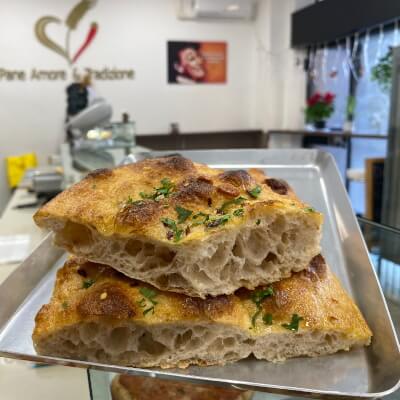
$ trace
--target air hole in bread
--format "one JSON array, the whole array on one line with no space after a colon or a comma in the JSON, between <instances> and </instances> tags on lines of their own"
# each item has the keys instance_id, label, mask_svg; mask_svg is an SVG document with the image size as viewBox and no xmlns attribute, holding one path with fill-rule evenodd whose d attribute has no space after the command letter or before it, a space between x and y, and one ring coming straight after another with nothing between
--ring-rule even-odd
<instances>
[{"instance_id":1,"label":"air hole in bread","mask_svg":"<svg viewBox=\"0 0 400 400\"><path fill-rule=\"evenodd\" d=\"M122 352L126 348L128 341L130 332L128 328L126 327L118 327L114 329L113 329L107 340L106 346L109 351L114 353L118 353Z\"/></svg>"},{"instance_id":2,"label":"air hole in bread","mask_svg":"<svg viewBox=\"0 0 400 400\"><path fill-rule=\"evenodd\" d=\"M228 338L223 339L223 346L228 347L232 347L236 344L236 340L232 337L228 337Z\"/></svg>"},{"instance_id":3,"label":"air hole in bread","mask_svg":"<svg viewBox=\"0 0 400 400\"><path fill-rule=\"evenodd\" d=\"M139 338L138 351L140 352L144 352L151 355L161 355L166 349L166 347L158 341L154 340L152 334L146 330Z\"/></svg>"},{"instance_id":4,"label":"air hole in bread","mask_svg":"<svg viewBox=\"0 0 400 400\"><path fill-rule=\"evenodd\" d=\"M118 242L113 242L111 248L111 252L115 254L116 253L120 252L121 248L120 243Z\"/></svg>"},{"instance_id":5,"label":"air hole in bread","mask_svg":"<svg viewBox=\"0 0 400 400\"><path fill-rule=\"evenodd\" d=\"M98 333L98 326L96 323L92 322L84 325L80 332L80 334L82 341L86 343L91 341L95 338Z\"/></svg>"},{"instance_id":6,"label":"air hole in bread","mask_svg":"<svg viewBox=\"0 0 400 400\"><path fill-rule=\"evenodd\" d=\"M276 218L271 224L269 229L275 233L276 234L282 234L286 227L286 222L284 217L280 215L276 217Z\"/></svg>"},{"instance_id":7,"label":"air hole in bread","mask_svg":"<svg viewBox=\"0 0 400 400\"><path fill-rule=\"evenodd\" d=\"M243 250L241 241L237 239L232 249L232 253L235 257L239 257L239 258L243 257Z\"/></svg>"},{"instance_id":8,"label":"air hole in bread","mask_svg":"<svg viewBox=\"0 0 400 400\"><path fill-rule=\"evenodd\" d=\"M181 274L177 273L174 273L168 276L168 285L175 287L181 287L187 285L187 281L186 280Z\"/></svg>"},{"instance_id":9,"label":"air hole in bread","mask_svg":"<svg viewBox=\"0 0 400 400\"><path fill-rule=\"evenodd\" d=\"M125 250L128 254L132 256L136 256L142 249L143 245L143 243L137 240L132 239L128 241L125 246Z\"/></svg>"},{"instance_id":10,"label":"air hole in bread","mask_svg":"<svg viewBox=\"0 0 400 400\"><path fill-rule=\"evenodd\" d=\"M272 252L269 252L267 256L264 260L264 261L268 263L269 262L277 262L278 260L278 259L277 255Z\"/></svg>"},{"instance_id":11,"label":"air hole in bread","mask_svg":"<svg viewBox=\"0 0 400 400\"><path fill-rule=\"evenodd\" d=\"M155 251L155 246L153 244L149 243L145 243L143 248L143 252L144 256L148 257L149 256L153 255Z\"/></svg>"},{"instance_id":12,"label":"air hole in bread","mask_svg":"<svg viewBox=\"0 0 400 400\"><path fill-rule=\"evenodd\" d=\"M161 259L167 263L171 262L174 258L176 254L176 252L170 250L166 247L157 247L156 250L155 254Z\"/></svg>"},{"instance_id":13,"label":"air hole in bread","mask_svg":"<svg viewBox=\"0 0 400 400\"><path fill-rule=\"evenodd\" d=\"M92 234L89 228L81 224L76 223L68 221L62 230L62 240L63 238L62 244L71 247L81 247L85 248L91 245L93 241Z\"/></svg>"},{"instance_id":14,"label":"air hole in bread","mask_svg":"<svg viewBox=\"0 0 400 400\"><path fill-rule=\"evenodd\" d=\"M182 334L178 334L175 341L175 348L178 349L186 345L192 338L193 334L192 330L189 329Z\"/></svg>"},{"instance_id":15,"label":"air hole in bread","mask_svg":"<svg viewBox=\"0 0 400 400\"><path fill-rule=\"evenodd\" d=\"M227 353L226 352L225 358L228 360L232 360L237 359L238 355L238 353L231 351Z\"/></svg>"}]
</instances>

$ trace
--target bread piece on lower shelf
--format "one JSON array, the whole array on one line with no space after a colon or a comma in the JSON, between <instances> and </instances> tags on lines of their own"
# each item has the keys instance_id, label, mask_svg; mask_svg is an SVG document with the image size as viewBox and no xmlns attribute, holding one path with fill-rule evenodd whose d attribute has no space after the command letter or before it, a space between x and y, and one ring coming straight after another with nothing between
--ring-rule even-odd
<instances>
[{"instance_id":1,"label":"bread piece on lower shelf","mask_svg":"<svg viewBox=\"0 0 400 400\"><path fill-rule=\"evenodd\" d=\"M251 400L253 392L249 391L243 391L231 388L224 388L207 385L199 385L188 383L172 381L154 378L126 375L118 375L113 378L111 385L112 400Z\"/></svg>"},{"instance_id":2,"label":"bread piece on lower shelf","mask_svg":"<svg viewBox=\"0 0 400 400\"><path fill-rule=\"evenodd\" d=\"M50 303L43 306L37 315L33 338L34 346L39 354L111 364L142 367L186 367L191 364L202 365L223 364L245 358L252 354L257 358L272 361L281 361L291 357L304 356L318 356L369 344L372 334L358 308L345 292L336 277L331 273L322 256L317 256L312 261L308 269L281 281L253 291L241 290L232 295L204 299L194 298L179 294L159 291L153 287L128 278L109 267L88 262L80 264L76 259L71 259L58 271L56 284Z\"/></svg>"},{"instance_id":3,"label":"bread piece on lower shelf","mask_svg":"<svg viewBox=\"0 0 400 400\"><path fill-rule=\"evenodd\" d=\"M55 243L75 255L96 262L112 266L129 277L149 283L159 289L204 298L208 295L230 294L242 286L250 289L279 280L307 267L310 260L320 252L322 215L307 204L300 201L285 181L268 177L260 170L223 171L207 167L179 156L172 156L147 160L109 170L94 171L83 180L65 191L42 207L34 216L36 223L55 232Z\"/></svg>"}]
</instances>

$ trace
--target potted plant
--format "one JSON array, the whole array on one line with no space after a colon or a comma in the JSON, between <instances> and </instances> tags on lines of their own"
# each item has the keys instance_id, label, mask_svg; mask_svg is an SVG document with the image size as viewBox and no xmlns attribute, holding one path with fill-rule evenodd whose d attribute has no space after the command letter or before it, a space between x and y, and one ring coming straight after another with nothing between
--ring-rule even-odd
<instances>
[{"instance_id":1,"label":"potted plant","mask_svg":"<svg viewBox=\"0 0 400 400\"><path fill-rule=\"evenodd\" d=\"M377 82L383 92L389 93L391 86L392 75L393 61L393 57L392 48L389 49L385 56L382 57L376 65L372 68L371 75L371 80Z\"/></svg>"},{"instance_id":2,"label":"potted plant","mask_svg":"<svg viewBox=\"0 0 400 400\"><path fill-rule=\"evenodd\" d=\"M330 92L323 94L317 92L307 100L307 106L305 110L306 118L307 123L312 123L316 129L321 129L325 128L326 121L332 114L334 110L333 102L335 97L335 95Z\"/></svg>"},{"instance_id":3,"label":"potted plant","mask_svg":"<svg viewBox=\"0 0 400 400\"><path fill-rule=\"evenodd\" d=\"M355 104L355 96L353 95L349 95L347 99L346 112L346 120L344 124L343 130L347 132L352 132L353 130L353 125L356 102Z\"/></svg>"}]
</instances>

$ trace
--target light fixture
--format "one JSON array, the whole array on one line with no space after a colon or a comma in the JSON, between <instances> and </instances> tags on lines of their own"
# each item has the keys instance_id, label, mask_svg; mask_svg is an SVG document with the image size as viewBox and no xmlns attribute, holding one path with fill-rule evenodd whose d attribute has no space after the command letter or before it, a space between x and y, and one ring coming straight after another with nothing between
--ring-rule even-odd
<instances>
[{"instance_id":1,"label":"light fixture","mask_svg":"<svg viewBox=\"0 0 400 400\"><path fill-rule=\"evenodd\" d=\"M225 11L233 12L238 11L240 8L241 7L237 4L234 3L227 5L225 9L227 10Z\"/></svg>"}]
</instances>

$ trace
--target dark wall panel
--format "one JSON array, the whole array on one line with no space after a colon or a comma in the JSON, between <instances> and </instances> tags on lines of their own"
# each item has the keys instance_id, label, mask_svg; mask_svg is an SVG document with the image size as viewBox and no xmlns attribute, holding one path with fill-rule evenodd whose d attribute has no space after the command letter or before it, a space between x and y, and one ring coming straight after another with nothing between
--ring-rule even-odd
<instances>
[{"instance_id":1,"label":"dark wall panel","mask_svg":"<svg viewBox=\"0 0 400 400\"><path fill-rule=\"evenodd\" d=\"M319 43L331 42L337 39L358 31L362 31L380 24L393 21L400 17L400 0L324 0L315 4L298 11L292 14L292 37L291 41L292 47L307 46Z\"/></svg>"}]
</instances>

